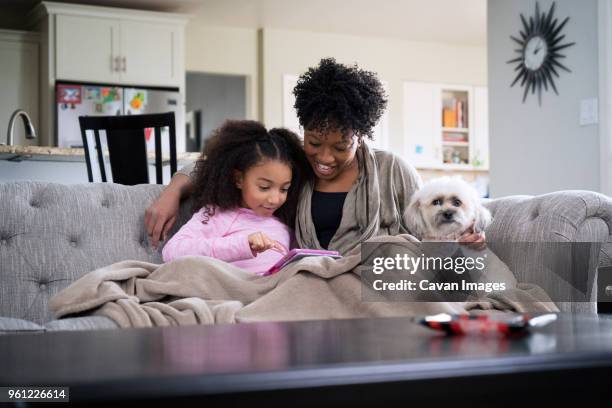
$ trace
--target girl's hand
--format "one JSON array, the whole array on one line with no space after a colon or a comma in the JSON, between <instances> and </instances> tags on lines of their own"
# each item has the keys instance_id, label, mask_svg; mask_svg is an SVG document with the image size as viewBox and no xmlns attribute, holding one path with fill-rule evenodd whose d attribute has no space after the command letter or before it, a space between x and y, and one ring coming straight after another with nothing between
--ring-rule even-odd
<instances>
[{"instance_id":1,"label":"girl's hand","mask_svg":"<svg viewBox=\"0 0 612 408\"><path fill-rule=\"evenodd\" d=\"M287 251L279 242L270 238L264 233L259 231L251 234L248 236L248 240L251 250L255 256L259 253L263 252L270 249L274 250L284 255Z\"/></svg>"},{"instance_id":2,"label":"girl's hand","mask_svg":"<svg viewBox=\"0 0 612 408\"><path fill-rule=\"evenodd\" d=\"M475 233L473 229L473 225L469 228L460 236L459 241L460 243L465 245L469 248L473 250L480 251L484 250L486 248L486 244L485 239L485 232Z\"/></svg>"}]
</instances>

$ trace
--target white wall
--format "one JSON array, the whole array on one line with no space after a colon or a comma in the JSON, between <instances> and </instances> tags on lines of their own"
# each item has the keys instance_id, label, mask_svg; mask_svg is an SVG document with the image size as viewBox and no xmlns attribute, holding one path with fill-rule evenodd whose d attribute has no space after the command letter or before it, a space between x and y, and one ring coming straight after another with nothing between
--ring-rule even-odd
<instances>
[{"instance_id":1,"label":"white wall","mask_svg":"<svg viewBox=\"0 0 612 408\"><path fill-rule=\"evenodd\" d=\"M609 0L598 0L598 38L599 46L598 50L599 54L599 87L600 93L599 97L600 143L600 177L601 193L612 196L612 71L612 2Z\"/></svg>"},{"instance_id":2,"label":"white wall","mask_svg":"<svg viewBox=\"0 0 612 408\"><path fill-rule=\"evenodd\" d=\"M514 65L505 63L517 55L513 51L517 46L508 36L517 36L521 27L520 12L527 17L534 13L535 0L516 0L510 1L488 0L488 61L490 130L489 134L490 158L490 186L492 198L515 194L538 194L567 189L599 190L599 130L597 125L579 126L579 103L583 99L598 97L597 0L556 0L555 14L561 21L567 16L571 17L564 30L567 35L563 42L576 42L575 46L562 50L567 56L562 63L571 69L572 73L560 72L561 77L554 79L560 96L551 91L543 94L542 106L538 106L537 94L528 96L527 101L522 103L523 89L517 85L509 87L515 76ZM541 11L548 10L551 4L551 0L540 0Z\"/></svg>"},{"instance_id":3,"label":"white wall","mask_svg":"<svg viewBox=\"0 0 612 408\"><path fill-rule=\"evenodd\" d=\"M340 62L349 64L356 63L362 68L377 72L380 79L389 83L389 115L390 149L403 152L402 89L402 82L408 80L478 85L487 85L486 58L487 49L483 47L458 46L434 43L413 42L393 39L271 29L263 29L262 40L263 119L268 127L282 126L282 90L283 74L301 74L309 67L316 66L321 58L334 57Z\"/></svg>"},{"instance_id":4,"label":"white wall","mask_svg":"<svg viewBox=\"0 0 612 408\"><path fill-rule=\"evenodd\" d=\"M259 119L258 102L258 35L256 29L224 27L214 27L205 25L197 20L190 20L186 27L186 71L239 75L247 76L246 88L247 102L247 117L253 119Z\"/></svg>"}]
</instances>

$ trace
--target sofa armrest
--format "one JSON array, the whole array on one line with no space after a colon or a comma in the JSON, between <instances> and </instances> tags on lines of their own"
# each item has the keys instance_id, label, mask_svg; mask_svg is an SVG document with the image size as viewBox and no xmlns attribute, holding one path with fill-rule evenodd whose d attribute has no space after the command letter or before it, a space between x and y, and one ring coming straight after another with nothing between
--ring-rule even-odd
<instances>
[{"instance_id":1,"label":"sofa armrest","mask_svg":"<svg viewBox=\"0 0 612 408\"><path fill-rule=\"evenodd\" d=\"M608 242L612 237L612 199L604 195L593 192L576 190L556 192L538 196L511 196L486 201L485 205L491 212L494 218L493 222L487 231L487 240L500 241L525 242L560 242L564 241L573 242Z\"/></svg>"},{"instance_id":2,"label":"sofa armrest","mask_svg":"<svg viewBox=\"0 0 612 408\"><path fill-rule=\"evenodd\" d=\"M486 231L488 245L513 271L520 282L536 282L548 273L536 253L527 254L511 243L538 242L580 242L591 243L590 253L574 271L581 276L571 278L585 281L590 301L573 304L559 305L563 311L595 311L597 267L611 263L612 245L612 199L599 193L584 191L563 191L537 196L512 196L486 201L485 205L493 214L493 221ZM575 299L568 291L563 297Z\"/></svg>"}]
</instances>

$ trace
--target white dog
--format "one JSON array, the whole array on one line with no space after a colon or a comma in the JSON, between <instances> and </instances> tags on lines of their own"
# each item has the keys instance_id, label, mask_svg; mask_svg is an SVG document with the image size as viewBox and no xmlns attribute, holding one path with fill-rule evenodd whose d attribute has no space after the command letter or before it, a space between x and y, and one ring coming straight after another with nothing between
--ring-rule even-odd
<instances>
[{"instance_id":1,"label":"white dog","mask_svg":"<svg viewBox=\"0 0 612 408\"><path fill-rule=\"evenodd\" d=\"M422 241L447 241L442 245L429 246L427 250L436 253L440 251L450 254L455 254L455 248L461 246L457 241L461 235L467 231L482 232L489 226L492 220L491 214L481 203L477 191L460 177L456 176L437 178L426 183L421 189L414 193L408 208L404 214L404 218L411 233ZM506 289L515 289L517 285L516 278L506 264L499 259L495 253L488 248L481 250L472 250L462 245L462 255L474 258L481 257L486 265L484 269L473 268L460 275L461 279L472 282L483 283L504 283ZM547 302L551 310L558 310L555 305L541 288L534 285L529 294L536 300ZM488 293L478 289L473 295L486 296Z\"/></svg>"},{"instance_id":2,"label":"white dog","mask_svg":"<svg viewBox=\"0 0 612 408\"><path fill-rule=\"evenodd\" d=\"M462 234L471 229L476 233L482 232L492 221L491 213L481 204L476 190L459 176L437 178L426 183L421 189L414 193L408 208L404 216L411 233L421 240L430 241L457 241Z\"/></svg>"},{"instance_id":3,"label":"white dog","mask_svg":"<svg viewBox=\"0 0 612 408\"><path fill-rule=\"evenodd\" d=\"M425 248L437 254L441 251L446 254L454 253L459 244L458 240L462 234L468 231L477 233L482 232L488 227L492 220L491 213L482 205L475 189L458 176L437 178L428 182L414 194L404 216L411 233L422 241L445 241L446 245ZM509 268L489 249L479 250L473 250L462 246L462 254L469 257L482 257L486 266L484 270L472 269L462 274L460 278L474 282L504 282L507 288L515 288L517 282ZM487 295L483 292L479 295Z\"/></svg>"}]
</instances>

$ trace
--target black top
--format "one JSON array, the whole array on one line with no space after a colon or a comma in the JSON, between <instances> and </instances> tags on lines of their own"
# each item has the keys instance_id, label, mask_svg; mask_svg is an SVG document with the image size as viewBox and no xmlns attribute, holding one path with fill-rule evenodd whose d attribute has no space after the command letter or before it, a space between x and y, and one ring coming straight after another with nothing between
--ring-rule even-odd
<instances>
[{"instance_id":1,"label":"black top","mask_svg":"<svg viewBox=\"0 0 612 408\"><path fill-rule=\"evenodd\" d=\"M339 226L342 218L342 213L344 202L348 193L346 192L322 192L314 190L311 203L311 213L318 241L323 248L327 249L332 238Z\"/></svg>"},{"instance_id":2,"label":"black top","mask_svg":"<svg viewBox=\"0 0 612 408\"><path fill-rule=\"evenodd\" d=\"M0 385L5 386L70 386L70 403L182 397L200 398L199 405L231 405L236 402L265 402L269 406L288 406L297 400L314 407L321 407L341 396L374 405L381 400L392 401L394 406L405 405L406 395L423 405L434 406L466 406L477 397L495 397L492 401L516 401L518 407L522 397L547 391L540 401L579 395L583 407L603 406L602 399L610 400L609 374L612 369L612 319L578 314L561 314L557 321L519 337L487 336L445 336L414 323L411 317L282 322L260 322L226 325L202 325L132 329L63 331L40 334L20 334L0 335ZM587 403L588 396L598 398L597 402ZM350 346L339 339L350 339Z\"/></svg>"}]
</instances>

